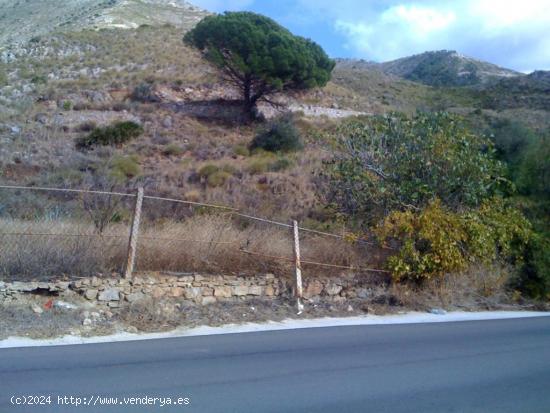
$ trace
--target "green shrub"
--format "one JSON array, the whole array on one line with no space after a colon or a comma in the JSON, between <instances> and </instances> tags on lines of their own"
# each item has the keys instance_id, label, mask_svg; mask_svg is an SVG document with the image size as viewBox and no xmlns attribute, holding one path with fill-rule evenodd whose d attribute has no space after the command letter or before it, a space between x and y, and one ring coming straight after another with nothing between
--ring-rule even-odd
<instances>
[{"instance_id":1,"label":"green shrub","mask_svg":"<svg viewBox=\"0 0 550 413\"><path fill-rule=\"evenodd\" d=\"M299 132L294 123L293 117L290 115L286 115L268 123L266 127L260 130L250 145L251 150L257 149L259 148L270 152L285 151L285 152L298 150L303 148Z\"/></svg>"},{"instance_id":2,"label":"green shrub","mask_svg":"<svg viewBox=\"0 0 550 413\"><path fill-rule=\"evenodd\" d=\"M222 166L221 170L231 175L235 175L239 172L237 168L232 165L228 164L226 164Z\"/></svg>"},{"instance_id":3,"label":"green shrub","mask_svg":"<svg viewBox=\"0 0 550 413\"><path fill-rule=\"evenodd\" d=\"M519 210L506 206L501 199L494 198L483 203L479 209L463 213L452 212L442 206L438 199L419 211L393 211L376 230L377 235L382 242L392 241L400 244L398 253L388 258L387 265L395 280L409 279L418 280L427 279L466 269L471 264L487 265L497 260L504 260L514 265L521 265L524 254L533 236L530 224Z\"/></svg>"},{"instance_id":4,"label":"green shrub","mask_svg":"<svg viewBox=\"0 0 550 413\"><path fill-rule=\"evenodd\" d=\"M212 164L208 164L206 165L205 165L199 169L198 174L201 178L207 178L211 175L219 171L221 169L216 165Z\"/></svg>"},{"instance_id":5,"label":"green shrub","mask_svg":"<svg viewBox=\"0 0 550 413\"><path fill-rule=\"evenodd\" d=\"M517 162L522 153L536 138L534 133L520 123L507 119L499 119L492 122L486 132L486 135L490 136L492 141L494 142L495 148L500 159L513 164Z\"/></svg>"},{"instance_id":6,"label":"green shrub","mask_svg":"<svg viewBox=\"0 0 550 413\"><path fill-rule=\"evenodd\" d=\"M62 108L65 110L71 110L73 106L73 105L71 101L64 101L62 105Z\"/></svg>"},{"instance_id":7,"label":"green shrub","mask_svg":"<svg viewBox=\"0 0 550 413\"><path fill-rule=\"evenodd\" d=\"M518 274L514 287L525 295L533 298L550 300L550 238L541 234L536 234L530 241L527 246L523 259L523 265Z\"/></svg>"},{"instance_id":8,"label":"green shrub","mask_svg":"<svg viewBox=\"0 0 550 413\"><path fill-rule=\"evenodd\" d=\"M422 208L438 197L446 207L457 210L465 206L476 207L486 198L506 188L507 181L503 177L505 171L503 166L496 158L490 142L469 132L457 117L446 113L420 114L410 118L397 114L353 120L342 124L336 133L341 144L334 160L329 165L331 187L330 198L345 213L355 215L368 223L375 223L390 211L410 207Z\"/></svg>"},{"instance_id":9,"label":"green shrub","mask_svg":"<svg viewBox=\"0 0 550 413\"><path fill-rule=\"evenodd\" d=\"M269 164L269 170L275 172L281 171L286 169L292 166L293 162L287 158L283 157L280 157L280 158L273 162Z\"/></svg>"},{"instance_id":10,"label":"green shrub","mask_svg":"<svg viewBox=\"0 0 550 413\"><path fill-rule=\"evenodd\" d=\"M216 187L224 185L225 183L232 175L231 173L221 170L219 170L209 175L207 179L207 184L212 187Z\"/></svg>"},{"instance_id":11,"label":"green shrub","mask_svg":"<svg viewBox=\"0 0 550 413\"><path fill-rule=\"evenodd\" d=\"M246 157L250 155L250 150L244 145L236 145L233 149L233 151L235 155L244 156Z\"/></svg>"},{"instance_id":12,"label":"green shrub","mask_svg":"<svg viewBox=\"0 0 550 413\"><path fill-rule=\"evenodd\" d=\"M173 143L168 145L163 149L162 153L166 156L176 156L180 155L184 153L184 149L180 146L176 144Z\"/></svg>"},{"instance_id":13,"label":"green shrub","mask_svg":"<svg viewBox=\"0 0 550 413\"><path fill-rule=\"evenodd\" d=\"M117 122L112 125L105 127L97 127L91 131L88 135L77 139L76 144L78 148L88 148L94 145L120 145L130 140L139 136L143 133L143 128L137 123L130 121L124 121L122 122Z\"/></svg>"},{"instance_id":14,"label":"green shrub","mask_svg":"<svg viewBox=\"0 0 550 413\"><path fill-rule=\"evenodd\" d=\"M47 84L48 80L46 76L40 75L36 75L31 78L31 82L37 84ZM70 107L69 108L70 110Z\"/></svg>"},{"instance_id":15,"label":"green shrub","mask_svg":"<svg viewBox=\"0 0 550 413\"><path fill-rule=\"evenodd\" d=\"M135 156L121 156L113 159L111 165L111 172L113 177L118 180L121 181L138 176L141 172L138 158Z\"/></svg>"},{"instance_id":16,"label":"green shrub","mask_svg":"<svg viewBox=\"0 0 550 413\"><path fill-rule=\"evenodd\" d=\"M534 139L527 147L523 153L519 163L517 175L517 185L520 192L527 195L531 195L548 200L550 200L550 133L549 135Z\"/></svg>"},{"instance_id":17,"label":"green shrub","mask_svg":"<svg viewBox=\"0 0 550 413\"><path fill-rule=\"evenodd\" d=\"M142 83L135 87L130 96L131 99L138 102L147 103L153 103L159 101L158 97L154 93L154 89L152 84L146 83Z\"/></svg>"},{"instance_id":18,"label":"green shrub","mask_svg":"<svg viewBox=\"0 0 550 413\"><path fill-rule=\"evenodd\" d=\"M264 158L259 158L261 159L255 159L251 162L249 164L247 169L249 173L253 175L255 174L259 174L267 172L269 169L270 161Z\"/></svg>"}]
</instances>

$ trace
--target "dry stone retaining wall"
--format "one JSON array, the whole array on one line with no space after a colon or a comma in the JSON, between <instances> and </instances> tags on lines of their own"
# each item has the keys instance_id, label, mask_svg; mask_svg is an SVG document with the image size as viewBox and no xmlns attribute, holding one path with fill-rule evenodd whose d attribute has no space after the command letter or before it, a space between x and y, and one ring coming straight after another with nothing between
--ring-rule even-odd
<instances>
[{"instance_id":1,"label":"dry stone retaining wall","mask_svg":"<svg viewBox=\"0 0 550 413\"><path fill-rule=\"evenodd\" d=\"M77 293L90 302L115 308L128 303L139 301L148 297L156 299L167 298L180 298L189 300L201 305L227 300L244 300L248 298L259 297L268 299L277 297L290 296L292 292L292 280L277 277L272 274L259 275L251 277L224 275L203 275L197 274L180 276L157 274L142 274L128 280L121 278L105 278L95 277L80 279L75 281L27 282L0 282L0 302L14 299L23 294L64 295ZM304 298L313 302L328 299L335 302L344 301L348 298L368 298L370 291L362 277L344 276L329 278L312 278L304 280Z\"/></svg>"}]
</instances>

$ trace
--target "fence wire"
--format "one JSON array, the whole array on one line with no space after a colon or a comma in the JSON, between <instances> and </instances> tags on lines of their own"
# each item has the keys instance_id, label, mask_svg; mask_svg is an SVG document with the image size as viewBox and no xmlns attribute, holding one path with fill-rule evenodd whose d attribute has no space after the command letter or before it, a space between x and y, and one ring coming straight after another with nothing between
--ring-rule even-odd
<instances>
[{"instance_id":1,"label":"fence wire","mask_svg":"<svg viewBox=\"0 0 550 413\"><path fill-rule=\"evenodd\" d=\"M131 220L136 194L98 190L0 185L0 189L16 192L16 196L0 197L0 274L5 277L46 276L64 274L82 276L104 272L122 272L126 259ZM148 195L144 195L143 216L139 234L136 264L136 271L224 271L228 272L267 271L290 272L294 262L291 224L244 213L233 207ZM341 235L299 226L302 255L302 263L311 274L337 269L364 272L387 272L381 269L360 265L372 256L374 242L356 238L352 244L344 231ZM19 215L17 195L37 190L43 194L32 201L36 204L36 212L33 216L26 207L25 214ZM195 214L195 207L206 208L214 212L209 214ZM51 210L60 211L52 218ZM21 202L30 201L24 196Z\"/></svg>"}]
</instances>

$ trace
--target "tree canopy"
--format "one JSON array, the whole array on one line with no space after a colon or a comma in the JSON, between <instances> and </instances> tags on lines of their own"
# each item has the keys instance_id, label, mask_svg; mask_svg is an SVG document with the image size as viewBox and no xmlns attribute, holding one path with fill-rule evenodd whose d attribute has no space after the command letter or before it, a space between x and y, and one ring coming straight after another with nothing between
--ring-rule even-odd
<instances>
[{"instance_id":1,"label":"tree canopy","mask_svg":"<svg viewBox=\"0 0 550 413\"><path fill-rule=\"evenodd\" d=\"M331 171L334 201L346 212L363 214L366 220L377 220L393 209L422 208L438 197L446 207L456 210L464 206L477 206L484 199L505 188L507 181L503 178L504 170L502 164L496 160L490 141L471 133L456 116L445 113L419 114L411 118L396 114L353 120L339 127L339 141L341 145Z\"/></svg>"},{"instance_id":2,"label":"tree canopy","mask_svg":"<svg viewBox=\"0 0 550 413\"><path fill-rule=\"evenodd\" d=\"M185 35L184 42L200 50L206 58L221 70L225 79L241 91L244 102L249 110L252 110L260 99L267 99L268 95L282 91L306 89L325 85L329 80L335 64L319 45L308 39L295 35L268 17L249 12L227 12L220 15L207 16Z\"/></svg>"}]
</instances>

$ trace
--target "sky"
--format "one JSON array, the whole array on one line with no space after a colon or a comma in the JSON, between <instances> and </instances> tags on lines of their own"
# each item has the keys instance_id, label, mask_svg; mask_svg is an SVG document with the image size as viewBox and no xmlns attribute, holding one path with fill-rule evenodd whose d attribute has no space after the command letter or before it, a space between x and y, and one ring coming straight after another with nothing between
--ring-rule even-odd
<instances>
[{"instance_id":1,"label":"sky","mask_svg":"<svg viewBox=\"0 0 550 413\"><path fill-rule=\"evenodd\" d=\"M550 70L550 0L415 0L409 1L385 0L190 0L193 4L214 12L245 10L259 13L269 16L296 34L310 38L320 44L331 57L341 57L358 58L380 62L387 61L431 50L455 50L462 54L523 72L530 72L535 69Z\"/></svg>"}]
</instances>

